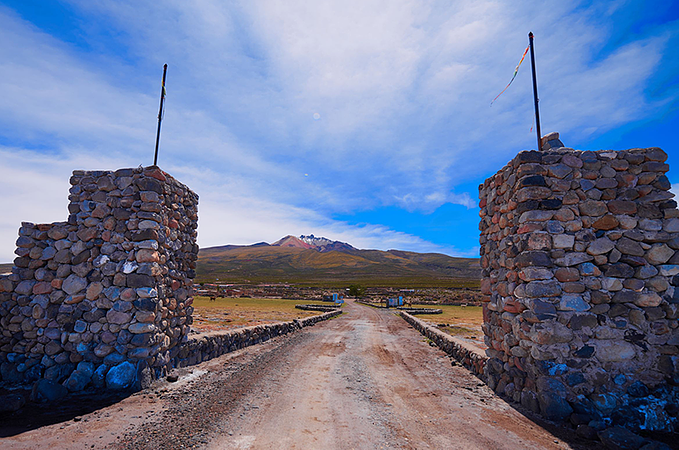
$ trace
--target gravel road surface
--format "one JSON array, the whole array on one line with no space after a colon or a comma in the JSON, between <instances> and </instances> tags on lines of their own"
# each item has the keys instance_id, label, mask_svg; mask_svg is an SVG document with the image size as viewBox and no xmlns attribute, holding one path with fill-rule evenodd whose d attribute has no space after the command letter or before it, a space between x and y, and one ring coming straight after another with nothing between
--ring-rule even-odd
<instances>
[{"instance_id":1,"label":"gravel road surface","mask_svg":"<svg viewBox=\"0 0 679 450\"><path fill-rule=\"evenodd\" d=\"M529 419L497 396L463 367L453 364L446 354L434 347L392 311L380 310L348 302L343 315L291 335L238 351L179 372L181 378L175 383L159 382L156 386L76 419L43 427L0 440L1 448L68 448L161 449L184 448L229 449L541 449L586 448L585 444L544 423Z\"/></svg>"}]
</instances>

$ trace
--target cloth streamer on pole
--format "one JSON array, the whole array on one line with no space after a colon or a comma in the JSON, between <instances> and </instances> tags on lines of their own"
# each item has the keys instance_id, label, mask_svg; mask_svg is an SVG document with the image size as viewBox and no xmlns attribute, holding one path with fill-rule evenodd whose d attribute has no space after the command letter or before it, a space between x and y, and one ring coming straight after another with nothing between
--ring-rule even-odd
<instances>
[{"instance_id":1,"label":"cloth streamer on pole","mask_svg":"<svg viewBox=\"0 0 679 450\"><path fill-rule=\"evenodd\" d=\"M518 74L519 68L524 60L530 48L530 44L525 50L517 66L516 67L512 78L506 87L492 100L490 105L492 106L493 103L507 90L514 80Z\"/></svg>"}]
</instances>

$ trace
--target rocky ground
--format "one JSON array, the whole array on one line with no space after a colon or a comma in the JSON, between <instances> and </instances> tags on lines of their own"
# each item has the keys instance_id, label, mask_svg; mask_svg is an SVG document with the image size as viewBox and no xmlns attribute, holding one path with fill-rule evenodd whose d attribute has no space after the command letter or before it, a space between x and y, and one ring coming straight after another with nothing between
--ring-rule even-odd
<instances>
[{"instance_id":1,"label":"rocky ground","mask_svg":"<svg viewBox=\"0 0 679 450\"><path fill-rule=\"evenodd\" d=\"M452 363L445 353L429 345L423 337L393 312L348 303L343 316L290 335L277 338L264 344L241 350L179 372L179 381L172 383L164 381L149 389L65 421L56 420L28 431L10 430L4 421L0 428L0 446L4 449L33 448L98 448L133 449L204 448L208 449L331 448L493 449L542 448L587 448L588 443L536 419L531 419L499 398L465 369Z\"/></svg>"}]
</instances>

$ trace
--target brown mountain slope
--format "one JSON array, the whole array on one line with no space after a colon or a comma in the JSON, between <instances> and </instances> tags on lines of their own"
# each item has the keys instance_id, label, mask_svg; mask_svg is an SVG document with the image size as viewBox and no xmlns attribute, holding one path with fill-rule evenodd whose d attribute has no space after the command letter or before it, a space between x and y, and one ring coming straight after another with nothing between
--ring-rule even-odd
<instances>
[{"instance_id":1,"label":"brown mountain slope","mask_svg":"<svg viewBox=\"0 0 679 450\"><path fill-rule=\"evenodd\" d=\"M228 246L200 249L197 271L199 282L219 280L224 283L291 283L313 285L343 285L355 283L371 286L476 286L480 277L478 258L454 258L443 254L396 251L362 250L331 251L321 252L313 249L273 246L259 244L254 246Z\"/></svg>"}]
</instances>

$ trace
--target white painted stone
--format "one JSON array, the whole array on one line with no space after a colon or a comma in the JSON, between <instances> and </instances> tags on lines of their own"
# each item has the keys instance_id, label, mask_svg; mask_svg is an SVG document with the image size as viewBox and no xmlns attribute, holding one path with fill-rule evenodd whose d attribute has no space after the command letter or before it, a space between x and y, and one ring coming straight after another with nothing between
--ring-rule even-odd
<instances>
[{"instance_id":1,"label":"white painted stone","mask_svg":"<svg viewBox=\"0 0 679 450\"><path fill-rule=\"evenodd\" d=\"M128 274L129 274L135 271L138 267L138 263L135 261L126 261L123 265L123 273Z\"/></svg>"}]
</instances>

